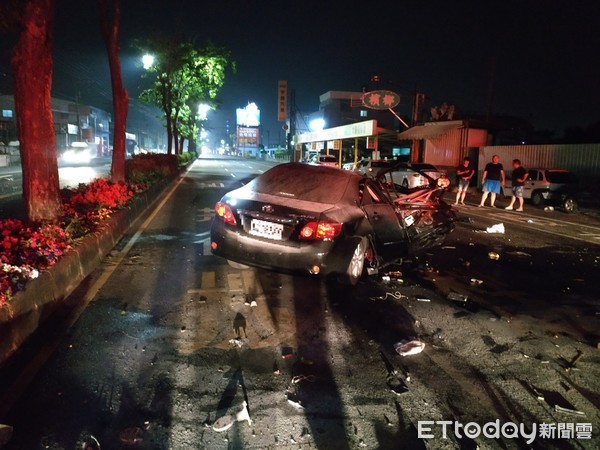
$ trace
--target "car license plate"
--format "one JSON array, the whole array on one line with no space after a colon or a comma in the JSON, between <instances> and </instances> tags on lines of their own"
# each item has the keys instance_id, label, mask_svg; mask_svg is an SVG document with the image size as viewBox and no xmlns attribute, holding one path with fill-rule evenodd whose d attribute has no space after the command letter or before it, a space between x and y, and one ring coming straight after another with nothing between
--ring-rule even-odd
<instances>
[{"instance_id":1,"label":"car license plate","mask_svg":"<svg viewBox=\"0 0 600 450\"><path fill-rule=\"evenodd\" d=\"M249 233L255 236L276 240L282 240L283 229L284 229L283 225L271 222L254 219L251 222Z\"/></svg>"}]
</instances>

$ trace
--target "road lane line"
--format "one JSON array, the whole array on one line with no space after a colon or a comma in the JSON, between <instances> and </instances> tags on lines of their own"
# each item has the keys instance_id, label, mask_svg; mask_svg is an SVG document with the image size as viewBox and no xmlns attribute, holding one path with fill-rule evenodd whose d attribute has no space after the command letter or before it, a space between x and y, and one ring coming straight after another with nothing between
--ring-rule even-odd
<instances>
[{"instance_id":1,"label":"road lane line","mask_svg":"<svg viewBox=\"0 0 600 450\"><path fill-rule=\"evenodd\" d=\"M216 287L216 279L215 272L203 272L202 275L201 281L201 285L202 289L211 289Z\"/></svg>"},{"instance_id":2,"label":"road lane line","mask_svg":"<svg viewBox=\"0 0 600 450\"><path fill-rule=\"evenodd\" d=\"M240 273L230 273L228 274L227 275L228 285L230 290L234 291L238 291L243 290L242 279Z\"/></svg>"},{"instance_id":3,"label":"road lane line","mask_svg":"<svg viewBox=\"0 0 600 450\"><path fill-rule=\"evenodd\" d=\"M546 228L531 227L533 225L521 220L517 220L509 218L504 218L508 222L513 225L517 225L524 229L528 229L530 231L534 231L557 236L564 237L587 243L595 244L596 243L589 240L578 236L574 234L568 234L565 232L556 231L552 231ZM469 212L468 214L476 217L493 221L500 218L498 217L478 214L474 214ZM566 224L594 229L594 230L598 230L600 228L589 226L583 225L579 225L569 222L563 222L566 226Z\"/></svg>"},{"instance_id":4,"label":"road lane line","mask_svg":"<svg viewBox=\"0 0 600 450\"><path fill-rule=\"evenodd\" d=\"M236 175L232 173L230 175L234 178L236 178Z\"/></svg>"}]
</instances>

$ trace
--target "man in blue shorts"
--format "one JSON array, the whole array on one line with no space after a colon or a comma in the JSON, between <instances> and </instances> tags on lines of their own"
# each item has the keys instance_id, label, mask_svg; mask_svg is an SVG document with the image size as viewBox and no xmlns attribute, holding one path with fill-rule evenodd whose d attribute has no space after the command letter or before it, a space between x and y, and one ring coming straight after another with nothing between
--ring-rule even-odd
<instances>
[{"instance_id":1,"label":"man in blue shorts","mask_svg":"<svg viewBox=\"0 0 600 450\"><path fill-rule=\"evenodd\" d=\"M505 176L502 164L499 163L499 155L493 155L492 162L487 164L483 173L482 180L483 188L483 192L479 206L479 207L483 207L488 196L490 196L490 206L495 208L495 204L496 196L505 183Z\"/></svg>"},{"instance_id":2,"label":"man in blue shorts","mask_svg":"<svg viewBox=\"0 0 600 450\"><path fill-rule=\"evenodd\" d=\"M513 210L513 206L517 197L519 201L519 207L515 210L520 212L523 211L523 191L525 182L528 177L528 171L522 167L520 160L514 158L513 162L512 181L512 187L513 195L511 199L510 204L504 209L509 210Z\"/></svg>"}]
</instances>

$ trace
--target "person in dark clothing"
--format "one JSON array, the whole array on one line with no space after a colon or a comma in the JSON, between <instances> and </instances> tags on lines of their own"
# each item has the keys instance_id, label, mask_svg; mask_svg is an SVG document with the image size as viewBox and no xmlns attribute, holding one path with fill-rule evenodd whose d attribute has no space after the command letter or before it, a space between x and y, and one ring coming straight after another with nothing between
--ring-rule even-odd
<instances>
[{"instance_id":1,"label":"person in dark clothing","mask_svg":"<svg viewBox=\"0 0 600 450\"><path fill-rule=\"evenodd\" d=\"M499 163L499 155L494 155L491 162L486 165L482 178L483 192L479 206L479 207L483 207L489 194L490 196L490 206L495 208L495 204L496 196L505 183L505 176L502 164Z\"/></svg>"},{"instance_id":2,"label":"person in dark clothing","mask_svg":"<svg viewBox=\"0 0 600 450\"><path fill-rule=\"evenodd\" d=\"M476 171L470 166L470 161L469 157L465 157L462 164L457 168L456 173L458 180L458 190L456 195L456 199L454 205L460 204L464 205L464 201L471 179Z\"/></svg>"},{"instance_id":3,"label":"person in dark clothing","mask_svg":"<svg viewBox=\"0 0 600 450\"><path fill-rule=\"evenodd\" d=\"M517 197L519 201L519 207L515 210L520 212L523 211L523 203L524 205L523 194L524 184L528 177L528 172L521 164L520 160L514 158L513 163L513 170L511 175L512 181L512 189L513 195L511 198L510 204L504 209L509 210L513 210L513 206Z\"/></svg>"}]
</instances>

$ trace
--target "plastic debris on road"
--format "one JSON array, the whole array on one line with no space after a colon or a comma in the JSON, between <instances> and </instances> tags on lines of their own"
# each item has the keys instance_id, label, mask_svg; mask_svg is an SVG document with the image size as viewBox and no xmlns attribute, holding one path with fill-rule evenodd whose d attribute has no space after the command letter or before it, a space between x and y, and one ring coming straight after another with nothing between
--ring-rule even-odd
<instances>
[{"instance_id":1,"label":"plastic debris on road","mask_svg":"<svg viewBox=\"0 0 600 450\"><path fill-rule=\"evenodd\" d=\"M232 346L240 348L243 346L243 341L240 339L230 339L229 342Z\"/></svg>"},{"instance_id":2,"label":"plastic debris on road","mask_svg":"<svg viewBox=\"0 0 600 450\"><path fill-rule=\"evenodd\" d=\"M240 411L234 415L224 416L220 417L213 423L212 427L214 431L218 432L222 432L226 431L232 427L235 422L240 422L247 421L249 425L252 425L252 421L249 414L246 401L242 402L242 407Z\"/></svg>"},{"instance_id":3,"label":"plastic debris on road","mask_svg":"<svg viewBox=\"0 0 600 450\"><path fill-rule=\"evenodd\" d=\"M412 340L410 341L402 341L394 344L394 349L399 355L404 356L414 355L422 352L426 344L418 340Z\"/></svg>"},{"instance_id":4,"label":"plastic debris on road","mask_svg":"<svg viewBox=\"0 0 600 450\"><path fill-rule=\"evenodd\" d=\"M447 295L447 299L453 301L465 302L468 300L468 296L454 292L451 292Z\"/></svg>"},{"instance_id":5,"label":"plastic debris on road","mask_svg":"<svg viewBox=\"0 0 600 450\"><path fill-rule=\"evenodd\" d=\"M498 253L494 252L489 252L488 254L488 258L494 260L499 260L500 256Z\"/></svg>"},{"instance_id":6,"label":"plastic debris on road","mask_svg":"<svg viewBox=\"0 0 600 450\"><path fill-rule=\"evenodd\" d=\"M486 232L492 234L504 234L505 232L505 228L503 223L498 223L500 224L495 224L489 227L487 227Z\"/></svg>"}]
</instances>

